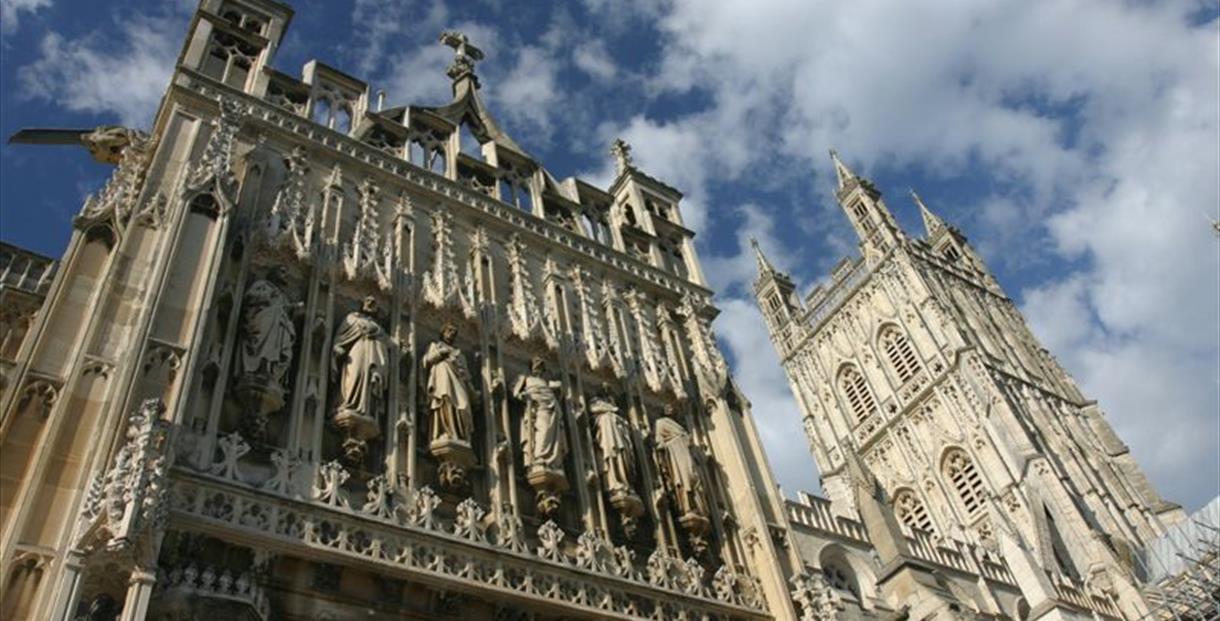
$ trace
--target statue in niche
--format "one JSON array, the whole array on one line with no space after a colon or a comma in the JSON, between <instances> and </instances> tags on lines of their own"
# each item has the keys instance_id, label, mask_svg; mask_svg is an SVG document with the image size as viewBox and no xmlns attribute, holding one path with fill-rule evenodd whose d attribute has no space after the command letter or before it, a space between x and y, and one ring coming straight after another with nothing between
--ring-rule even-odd
<instances>
[{"instance_id":1,"label":"statue in niche","mask_svg":"<svg viewBox=\"0 0 1220 621\"><path fill-rule=\"evenodd\" d=\"M380 436L379 417L385 406L386 389L389 383L388 366L389 357L386 333L376 321L378 306L374 297L364 297L360 310L349 312L336 332L333 349L332 370L338 377L338 397L334 422L344 434L343 450L347 461L354 465L363 463L367 448L367 441Z\"/></svg>"},{"instance_id":2,"label":"statue in niche","mask_svg":"<svg viewBox=\"0 0 1220 621\"><path fill-rule=\"evenodd\" d=\"M601 392L591 400L590 405L597 446L600 452L602 477L605 482L611 505L619 512L625 532L630 537L634 537L639 517L643 512L643 504L634 489L633 483L635 475L636 459L631 426L614 402L608 385L603 385Z\"/></svg>"},{"instance_id":3,"label":"statue in niche","mask_svg":"<svg viewBox=\"0 0 1220 621\"><path fill-rule=\"evenodd\" d=\"M286 390L286 376L291 366L296 336L293 314L304 305L290 301L286 293L288 269L282 265L270 269L265 277L250 284L245 294L239 321L239 341L235 361L236 389L243 406L243 435L254 440L265 440L267 416L283 407Z\"/></svg>"},{"instance_id":4,"label":"statue in niche","mask_svg":"<svg viewBox=\"0 0 1220 621\"><path fill-rule=\"evenodd\" d=\"M670 417L672 410L668 405L664 414L656 423L654 433L661 469L669 483L679 517L679 522L690 534L689 540L696 553L701 553L707 547L705 538L710 526L704 483L700 469L699 456L686 429Z\"/></svg>"},{"instance_id":5,"label":"statue in niche","mask_svg":"<svg viewBox=\"0 0 1220 621\"><path fill-rule=\"evenodd\" d=\"M512 391L513 397L523 402L525 406L520 429L527 480L536 490L539 511L547 517L559 508L559 495L568 488L564 468L564 462L568 448L562 409L557 391L562 387L561 383L544 377L545 361L540 357L536 356L531 359L529 372L518 378Z\"/></svg>"},{"instance_id":6,"label":"statue in niche","mask_svg":"<svg viewBox=\"0 0 1220 621\"><path fill-rule=\"evenodd\" d=\"M451 489L465 488L465 470L475 462L471 442L473 431L471 376L463 353L455 344L458 331L454 324L446 322L441 331L440 340L431 342L421 361L427 372L427 391L431 421L431 437L430 452L441 461L439 472L442 485Z\"/></svg>"},{"instance_id":7,"label":"statue in niche","mask_svg":"<svg viewBox=\"0 0 1220 621\"><path fill-rule=\"evenodd\" d=\"M428 392L432 424L432 441L453 440L469 443L473 429L471 409L471 376L462 351L454 345L458 329L451 323L446 323L441 332L441 339L430 344L423 358L423 364L428 370Z\"/></svg>"}]
</instances>

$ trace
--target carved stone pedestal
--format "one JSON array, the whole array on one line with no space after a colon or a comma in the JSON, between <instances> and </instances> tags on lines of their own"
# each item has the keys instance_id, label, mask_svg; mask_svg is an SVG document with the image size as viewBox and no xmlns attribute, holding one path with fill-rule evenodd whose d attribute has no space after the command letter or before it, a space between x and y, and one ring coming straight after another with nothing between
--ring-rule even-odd
<instances>
[{"instance_id":1,"label":"carved stone pedestal","mask_svg":"<svg viewBox=\"0 0 1220 621\"><path fill-rule=\"evenodd\" d=\"M643 503L639 497L627 490L615 490L610 493L610 504L619 514L624 531L629 538L634 538L639 522L639 518L644 512Z\"/></svg>"},{"instance_id":2,"label":"carved stone pedestal","mask_svg":"<svg viewBox=\"0 0 1220 621\"><path fill-rule=\"evenodd\" d=\"M430 453L439 460L438 477L440 484L446 489L452 491L462 491L468 486L467 469L474 465L476 459L472 448L466 441L444 438L432 441L429 446Z\"/></svg>"},{"instance_id":3,"label":"carved stone pedestal","mask_svg":"<svg viewBox=\"0 0 1220 621\"><path fill-rule=\"evenodd\" d=\"M539 513L546 517L551 517L559 508L561 501L561 494L567 490L569 486L565 475L561 471L551 470L533 465L528 471L526 476L528 483L536 490L536 502Z\"/></svg>"},{"instance_id":4,"label":"carved stone pedestal","mask_svg":"<svg viewBox=\"0 0 1220 621\"><path fill-rule=\"evenodd\" d=\"M380 434L380 429L375 419L352 412L344 411L335 415L334 420L335 425L343 434L343 449L346 463L354 466L363 465L368 449L367 441L377 438Z\"/></svg>"},{"instance_id":5,"label":"carved stone pedestal","mask_svg":"<svg viewBox=\"0 0 1220 621\"><path fill-rule=\"evenodd\" d=\"M258 442L266 441L268 419L269 415L281 409L284 404L284 391L276 383L258 375L245 375L239 381L236 388L236 394L241 406L240 424L242 436Z\"/></svg>"}]
</instances>

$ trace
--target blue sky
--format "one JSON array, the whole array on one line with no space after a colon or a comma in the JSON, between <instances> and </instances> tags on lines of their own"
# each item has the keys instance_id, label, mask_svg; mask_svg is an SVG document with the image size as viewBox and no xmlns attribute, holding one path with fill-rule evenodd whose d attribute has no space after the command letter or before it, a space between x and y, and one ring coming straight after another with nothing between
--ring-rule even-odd
<instances>
[{"instance_id":1,"label":"blue sky","mask_svg":"<svg viewBox=\"0 0 1220 621\"><path fill-rule=\"evenodd\" d=\"M575 175L603 185L612 174L606 148L617 135L631 142L638 166L686 192L683 209L724 312L715 325L763 430L770 457L787 492L817 487L816 473L805 449L796 409L748 293L754 267L745 240L758 236L773 259L807 289L856 244L833 199L832 146L880 187L907 231L920 232L919 218L905 191L913 186L933 209L968 233L1046 345L1101 404L1162 493L1193 508L1220 492L1220 243L1209 231L1208 218L1220 217L1220 6L1216 1L1142 2L1071 0L1049 3L941 0L920 3L834 2L823 0L592 0L556 2L312 1L295 2L296 16L274 66L292 73L314 57L387 90L387 104L444 102L450 51L435 42L441 29L460 28L489 54L479 70L484 96L509 132L559 177ZM147 127L165 86L194 2L0 1L0 134L31 126L91 127L105 122ZM61 254L80 203L109 173L80 150L6 145L0 147L0 238L55 256Z\"/></svg>"}]
</instances>

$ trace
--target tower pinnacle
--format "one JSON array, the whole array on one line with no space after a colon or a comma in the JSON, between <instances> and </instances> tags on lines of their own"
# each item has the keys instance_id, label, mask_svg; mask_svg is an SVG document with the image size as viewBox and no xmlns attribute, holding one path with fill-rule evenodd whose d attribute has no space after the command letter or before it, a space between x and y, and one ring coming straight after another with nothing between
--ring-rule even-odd
<instances>
[{"instance_id":1,"label":"tower pinnacle","mask_svg":"<svg viewBox=\"0 0 1220 621\"><path fill-rule=\"evenodd\" d=\"M751 237L750 242L754 252L760 276L764 275L767 273L776 271L763 252L757 238Z\"/></svg>"},{"instance_id":2,"label":"tower pinnacle","mask_svg":"<svg viewBox=\"0 0 1220 621\"><path fill-rule=\"evenodd\" d=\"M612 144L610 151L615 160L616 174L620 176L634 167L631 154L631 147L626 141L621 138L616 138Z\"/></svg>"},{"instance_id":3,"label":"tower pinnacle","mask_svg":"<svg viewBox=\"0 0 1220 621\"><path fill-rule=\"evenodd\" d=\"M831 148L829 152L835 167L838 184L838 189L841 190L845 188L851 180L856 180L860 178L844 164L840 158L838 153L835 149Z\"/></svg>"},{"instance_id":4,"label":"tower pinnacle","mask_svg":"<svg viewBox=\"0 0 1220 621\"><path fill-rule=\"evenodd\" d=\"M469 39L465 34L458 31L443 31L439 38L439 42L453 49L455 54L453 62L447 69L446 73L453 81L453 87L455 98L460 94L462 88L479 88L479 83L474 71L475 63L484 59L484 54L482 50L470 43Z\"/></svg>"},{"instance_id":5,"label":"tower pinnacle","mask_svg":"<svg viewBox=\"0 0 1220 621\"><path fill-rule=\"evenodd\" d=\"M948 228L944 221L927 207L914 189L909 189L912 198L919 208L927 236L931 237L942 230Z\"/></svg>"}]
</instances>

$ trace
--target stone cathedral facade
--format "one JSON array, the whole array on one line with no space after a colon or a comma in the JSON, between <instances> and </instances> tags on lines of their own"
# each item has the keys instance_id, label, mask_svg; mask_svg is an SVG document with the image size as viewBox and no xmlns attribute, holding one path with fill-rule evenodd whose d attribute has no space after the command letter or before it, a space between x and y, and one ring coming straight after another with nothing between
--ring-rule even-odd
<instances>
[{"instance_id":1,"label":"stone cathedral facade","mask_svg":"<svg viewBox=\"0 0 1220 621\"><path fill-rule=\"evenodd\" d=\"M910 240L898 229L873 187L838 163L841 198L863 239L864 258L837 268L832 285L799 302L792 282L760 258L759 298L805 411L811 443L831 498L782 499L759 441L748 401L736 388L710 327L717 312L680 210L681 193L633 166L628 144L610 145L618 173L608 188L554 177L499 127L480 98L479 49L457 31L440 34L453 51L451 101L389 108L362 80L312 60L297 78L272 67L293 11L275 0L201 0L150 132L105 126L80 137L96 159L117 169L80 210L67 251L59 261L0 244L0 618L18 620L492 620L811 621L827 619L1138 619L1148 611L1128 557L1181 513L1157 497L1096 409L1029 334L1019 316L960 234L925 211L930 237Z\"/></svg>"},{"instance_id":2,"label":"stone cathedral facade","mask_svg":"<svg viewBox=\"0 0 1220 621\"><path fill-rule=\"evenodd\" d=\"M82 208L63 261L20 280L45 305L6 327L2 424L3 496L0 500L1 616L6 619L558 619L793 619L786 578L798 563L781 544L784 510L746 403L735 390L709 325L716 313L679 208L681 193L633 166L627 144L613 145L619 174L607 189L552 175L499 128L480 98L476 64L484 54L460 33L444 32L440 42L452 48L452 100L437 106L385 107L361 80L314 60L298 79L271 67L292 10L273 0L202 0L150 133L105 127L84 138L96 156L118 163L114 176Z\"/></svg>"},{"instance_id":3,"label":"stone cathedral facade","mask_svg":"<svg viewBox=\"0 0 1220 621\"><path fill-rule=\"evenodd\" d=\"M903 232L875 186L851 170L831 151L837 181L836 196L859 239L861 257L842 260L823 283L802 300L791 277L776 270L756 242L756 298L800 408L808 442L830 501L802 497L804 520L793 520L799 534L802 522L830 525L840 520L862 520L877 562L855 561L855 573L901 566L906 559L941 560L951 551L983 579L972 587L934 579L928 592L948 591L955 600L1031 618L1081 607L1067 591L1089 593L1085 600L1110 603L1091 613L1141 619L1150 612L1135 555L1185 517L1181 507L1160 498L1102 414L1033 335L1020 313L959 230L940 219L912 192L926 230L921 238ZM1007 581L1018 584L1021 597L1014 607L997 586ZM858 599L881 593L873 586L854 589ZM817 546L810 544L801 556L818 559ZM1002 568L1011 578L998 579L990 570Z\"/></svg>"}]
</instances>

